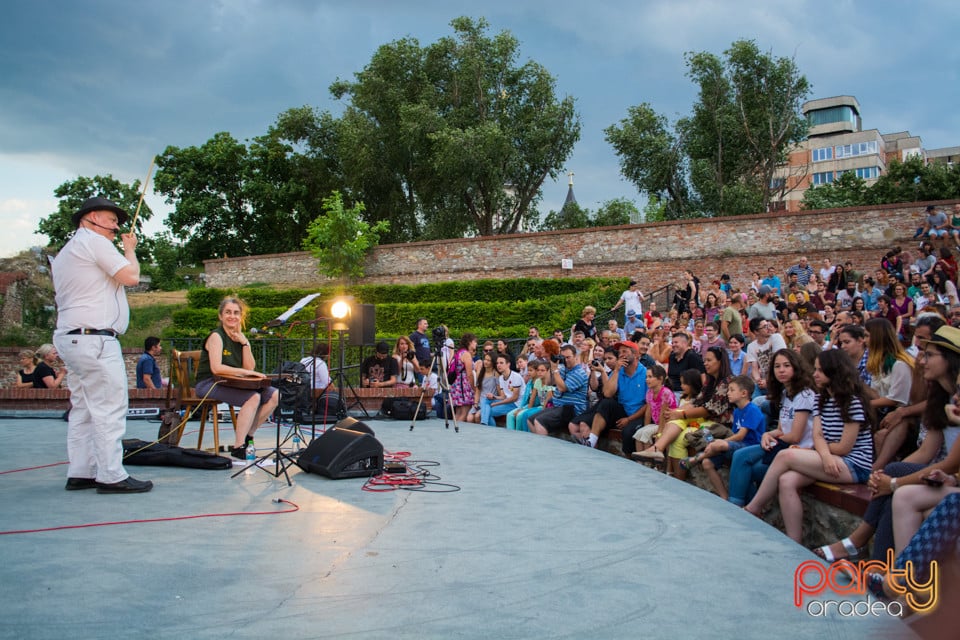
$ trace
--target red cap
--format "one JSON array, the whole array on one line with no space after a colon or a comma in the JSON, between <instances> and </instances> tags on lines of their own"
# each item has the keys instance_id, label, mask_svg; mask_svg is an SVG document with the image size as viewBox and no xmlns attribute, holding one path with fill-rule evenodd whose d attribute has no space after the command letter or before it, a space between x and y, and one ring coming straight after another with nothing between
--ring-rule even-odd
<instances>
[{"instance_id":1,"label":"red cap","mask_svg":"<svg viewBox=\"0 0 960 640\"><path fill-rule=\"evenodd\" d=\"M635 342L629 341L621 341L614 344L612 348L618 349L621 347L626 347L638 353L639 351L639 346Z\"/></svg>"}]
</instances>

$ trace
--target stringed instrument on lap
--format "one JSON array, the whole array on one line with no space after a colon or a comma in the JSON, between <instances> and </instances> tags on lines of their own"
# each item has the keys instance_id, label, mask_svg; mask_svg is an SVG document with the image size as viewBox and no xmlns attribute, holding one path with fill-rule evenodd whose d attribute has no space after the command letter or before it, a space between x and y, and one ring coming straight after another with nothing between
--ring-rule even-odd
<instances>
[{"instance_id":1,"label":"stringed instrument on lap","mask_svg":"<svg viewBox=\"0 0 960 640\"><path fill-rule=\"evenodd\" d=\"M273 382L279 376L256 377L249 375L234 375L224 374L214 376L215 381L218 386L248 390L259 390L271 387Z\"/></svg>"}]
</instances>

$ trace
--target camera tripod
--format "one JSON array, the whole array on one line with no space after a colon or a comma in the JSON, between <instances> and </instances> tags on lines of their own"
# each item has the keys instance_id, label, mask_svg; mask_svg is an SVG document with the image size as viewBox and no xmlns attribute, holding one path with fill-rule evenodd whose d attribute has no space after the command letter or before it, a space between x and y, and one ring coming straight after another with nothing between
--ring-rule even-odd
<instances>
[{"instance_id":1,"label":"camera tripod","mask_svg":"<svg viewBox=\"0 0 960 640\"><path fill-rule=\"evenodd\" d=\"M452 416L455 432L459 433L459 426L457 422L451 396L449 392L449 384L447 380L445 368L443 365L443 347L441 343L436 346L430 363L429 370L433 371L435 365L437 365L437 373L438 387L443 398L443 412L445 424L445 428L449 430L450 416ZM426 393L426 387L422 387L418 401L409 430L413 431L418 414ZM449 407L449 414L446 412Z\"/></svg>"}]
</instances>

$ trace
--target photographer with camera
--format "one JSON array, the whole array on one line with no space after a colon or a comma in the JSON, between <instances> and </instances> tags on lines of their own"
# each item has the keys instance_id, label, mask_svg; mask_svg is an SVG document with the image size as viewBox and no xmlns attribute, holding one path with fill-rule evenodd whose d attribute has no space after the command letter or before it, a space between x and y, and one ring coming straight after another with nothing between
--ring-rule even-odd
<instances>
[{"instance_id":1,"label":"photographer with camera","mask_svg":"<svg viewBox=\"0 0 960 640\"><path fill-rule=\"evenodd\" d=\"M595 447L601 433L613 424L622 430L625 442L628 437L632 441L633 432L643 425L644 408L647 388L646 378L647 370L639 361L639 348L636 343L629 341L620 341L613 346L618 352L617 363L609 377L605 381L603 389L604 398L598 404L589 435L585 444L591 447Z\"/></svg>"},{"instance_id":2,"label":"photographer with camera","mask_svg":"<svg viewBox=\"0 0 960 640\"><path fill-rule=\"evenodd\" d=\"M618 356L616 350L611 347L604 348L599 346L595 350L595 356L598 352L602 355L593 359L589 366L589 377L588 408L585 412L575 416L568 426L570 433L574 440L580 444L587 444L596 412L600 402L604 397L603 388L609 376L617 365ZM590 399L595 396L595 400Z\"/></svg>"},{"instance_id":3,"label":"photographer with camera","mask_svg":"<svg viewBox=\"0 0 960 640\"><path fill-rule=\"evenodd\" d=\"M414 387L418 382L418 376L420 365L412 342L407 338L402 336L396 341L393 357L397 363L399 373L398 377L397 386L404 387Z\"/></svg>"},{"instance_id":4,"label":"photographer with camera","mask_svg":"<svg viewBox=\"0 0 960 640\"><path fill-rule=\"evenodd\" d=\"M576 348L570 344L561 346L559 355L550 355L550 384L556 388L553 397L553 407L545 409L536 415L532 422L531 431L540 435L556 434L566 428L573 417L586 410L588 377L586 369L580 365Z\"/></svg>"}]
</instances>

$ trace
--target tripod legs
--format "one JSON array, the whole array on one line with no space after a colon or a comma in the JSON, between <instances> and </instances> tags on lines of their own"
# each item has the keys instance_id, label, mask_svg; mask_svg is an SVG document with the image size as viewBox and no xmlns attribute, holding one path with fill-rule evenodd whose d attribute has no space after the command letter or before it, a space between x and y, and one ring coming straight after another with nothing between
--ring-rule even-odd
<instances>
[{"instance_id":1,"label":"tripod legs","mask_svg":"<svg viewBox=\"0 0 960 640\"><path fill-rule=\"evenodd\" d=\"M446 385L440 381L444 373L438 366L438 384L444 404L443 411L445 423L445 428L449 429L450 416L453 416L455 432L459 433L459 425L458 425L449 390L444 388ZM410 432L414 430L415 423L425 396L426 391L426 387L422 387L416 408L409 428ZM441 353L439 351L433 355L430 363L429 370L433 372L435 364L442 363ZM448 415L447 411L448 407L450 411Z\"/></svg>"}]
</instances>

